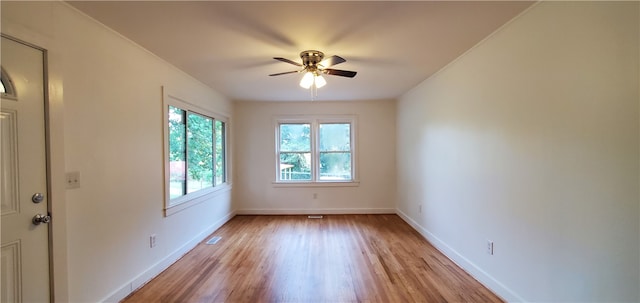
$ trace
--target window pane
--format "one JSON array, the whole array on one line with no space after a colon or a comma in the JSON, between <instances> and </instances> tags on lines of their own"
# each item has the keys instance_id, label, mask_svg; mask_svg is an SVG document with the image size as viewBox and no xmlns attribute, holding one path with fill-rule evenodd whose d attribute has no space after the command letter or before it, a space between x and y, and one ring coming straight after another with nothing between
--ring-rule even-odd
<instances>
[{"instance_id":1,"label":"window pane","mask_svg":"<svg viewBox=\"0 0 640 303\"><path fill-rule=\"evenodd\" d=\"M351 152L341 152L323 153L321 152L319 157L320 159L320 180L325 181L344 181L352 179L351 172Z\"/></svg>"},{"instance_id":2,"label":"window pane","mask_svg":"<svg viewBox=\"0 0 640 303\"><path fill-rule=\"evenodd\" d=\"M306 152L311 150L310 129L310 124L280 124L280 151L287 151Z\"/></svg>"},{"instance_id":3,"label":"window pane","mask_svg":"<svg viewBox=\"0 0 640 303\"><path fill-rule=\"evenodd\" d=\"M188 113L187 118L187 149L188 153L187 178L187 194L204 188L213 186L213 119L192 113Z\"/></svg>"},{"instance_id":4,"label":"window pane","mask_svg":"<svg viewBox=\"0 0 640 303\"><path fill-rule=\"evenodd\" d=\"M186 153L186 138L185 111L181 109L171 106L169 106L168 117L169 141L169 185L170 197L171 199L186 194L186 169L185 165Z\"/></svg>"},{"instance_id":5,"label":"window pane","mask_svg":"<svg viewBox=\"0 0 640 303\"><path fill-rule=\"evenodd\" d=\"M280 180L311 180L311 153L294 153L284 152L280 154Z\"/></svg>"},{"instance_id":6,"label":"window pane","mask_svg":"<svg viewBox=\"0 0 640 303\"><path fill-rule=\"evenodd\" d=\"M336 124L320 124L319 138L320 144L320 151L350 151L350 124L346 123Z\"/></svg>"},{"instance_id":7,"label":"window pane","mask_svg":"<svg viewBox=\"0 0 640 303\"><path fill-rule=\"evenodd\" d=\"M215 122L216 146L215 144L215 157L216 161L215 166L215 183L216 185L224 183L226 180L224 165L225 161L225 123L217 120Z\"/></svg>"}]
</instances>

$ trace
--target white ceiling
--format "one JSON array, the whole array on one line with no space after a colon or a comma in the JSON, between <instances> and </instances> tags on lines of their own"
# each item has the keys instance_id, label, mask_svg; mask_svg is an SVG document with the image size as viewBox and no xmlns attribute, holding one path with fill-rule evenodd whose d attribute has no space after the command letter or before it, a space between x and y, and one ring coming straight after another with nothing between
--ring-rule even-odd
<instances>
[{"instance_id":1,"label":"white ceiling","mask_svg":"<svg viewBox=\"0 0 640 303\"><path fill-rule=\"evenodd\" d=\"M332 68L358 71L355 78L325 76L328 84L319 90L316 100L371 100L395 98L424 80L453 60L532 4L520 1L477 2L382 2L376 1L338 2L277 2L159 1L71 1L71 5L137 43L233 100L302 101L311 99L310 92L297 86L302 74L289 74L271 78L268 74L296 70L296 66L274 60L273 57L284 57L300 63L299 53L304 50L321 50L326 56L339 55L348 61Z\"/></svg>"}]
</instances>

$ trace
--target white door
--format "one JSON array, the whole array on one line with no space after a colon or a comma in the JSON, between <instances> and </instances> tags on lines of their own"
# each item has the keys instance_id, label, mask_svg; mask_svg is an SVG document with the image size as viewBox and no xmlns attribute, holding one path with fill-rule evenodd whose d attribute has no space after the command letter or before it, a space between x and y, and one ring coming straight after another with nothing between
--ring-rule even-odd
<instances>
[{"instance_id":1,"label":"white door","mask_svg":"<svg viewBox=\"0 0 640 303\"><path fill-rule=\"evenodd\" d=\"M2 80L5 92L1 97L0 134L0 152L1 246L0 271L1 277L0 302L50 302L49 281L50 276L48 238L49 229L48 218L48 200L46 175L44 57L43 51L9 39L2 36L1 51ZM38 224L32 220L39 214L45 217L35 221L45 221Z\"/></svg>"}]
</instances>

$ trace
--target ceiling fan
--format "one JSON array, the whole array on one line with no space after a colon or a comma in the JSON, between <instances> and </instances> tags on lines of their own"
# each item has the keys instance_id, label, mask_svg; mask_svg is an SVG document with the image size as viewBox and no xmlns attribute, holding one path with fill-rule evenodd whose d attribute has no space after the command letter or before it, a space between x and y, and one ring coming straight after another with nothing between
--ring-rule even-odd
<instances>
[{"instance_id":1,"label":"ceiling fan","mask_svg":"<svg viewBox=\"0 0 640 303\"><path fill-rule=\"evenodd\" d=\"M354 78L357 72L327 68L347 61L343 58L335 55L324 59L324 55L322 52L315 50L308 50L300 53L302 64L285 58L278 57L274 57L274 59L301 67L301 70L271 74L268 76L276 76L294 73L304 73L304 75L300 82L300 86L306 89L313 87L315 88L319 88L325 85L326 81L322 76L322 74L333 75Z\"/></svg>"}]
</instances>

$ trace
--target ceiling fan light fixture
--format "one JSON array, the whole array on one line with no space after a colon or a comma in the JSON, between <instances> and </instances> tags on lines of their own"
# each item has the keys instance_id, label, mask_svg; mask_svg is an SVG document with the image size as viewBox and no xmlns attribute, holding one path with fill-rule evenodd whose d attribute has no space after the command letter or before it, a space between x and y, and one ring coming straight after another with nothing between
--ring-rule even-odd
<instances>
[{"instance_id":1,"label":"ceiling fan light fixture","mask_svg":"<svg viewBox=\"0 0 640 303\"><path fill-rule=\"evenodd\" d=\"M309 89L314 83L314 74L311 72L306 72L302 78L299 84L302 87L306 89Z\"/></svg>"},{"instance_id":2,"label":"ceiling fan light fixture","mask_svg":"<svg viewBox=\"0 0 640 303\"><path fill-rule=\"evenodd\" d=\"M320 88L326 85L327 82L326 81L322 76L323 75L317 75L315 78L315 86L316 88Z\"/></svg>"},{"instance_id":3,"label":"ceiling fan light fixture","mask_svg":"<svg viewBox=\"0 0 640 303\"><path fill-rule=\"evenodd\" d=\"M336 55L324 59L324 53L314 50L310 50L299 53L303 64L281 57L274 57L275 60L291 64L303 68L296 71L291 71L271 74L268 76L277 76L295 73L305 73L298 84L303 88L312 90L312 95L316 94L318 88L324 87L327 83L322 74L337 76L352 78L356 75L355 71L340 70L339 69L327 68L347 61L345 59Z\"/></svg>"}]
</instances>

